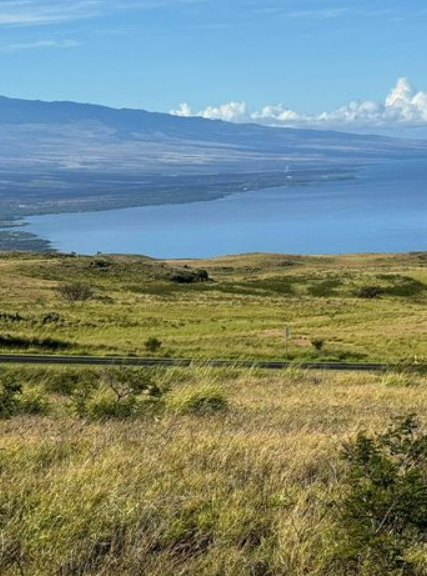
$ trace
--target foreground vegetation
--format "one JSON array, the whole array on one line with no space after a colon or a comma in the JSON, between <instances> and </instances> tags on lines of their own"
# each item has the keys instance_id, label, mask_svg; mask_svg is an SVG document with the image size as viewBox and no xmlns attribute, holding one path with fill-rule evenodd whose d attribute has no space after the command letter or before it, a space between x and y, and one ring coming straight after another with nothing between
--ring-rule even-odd
<instances>
[{"instance_id":1,"label":"foreground vegetation","mask_svg":"<svg viewBox=\"0 0 427 576\"><path fill-rule=\"evenodd\" d=\"M93 369L0 367L0 574L6 576L349 576L425 576L427 572L427 379L422 370L353 375L306 373L297 368L275 373L230 369L210 369L203 365L203 358L285 358L285 326L293 327L287 355L295 360L377 360L403 364L426 363L427 254L314 258L256 255L205 261L161 262L142 257L118 256L77 257L72 255L15 253L0 256L0 352L173 356L200 358L200 362L189 369Z\"/></svg>"},{"instance_id":2,"label":"foreground vegetation","mask_svg":"<svg viewBox=\"0 0 427 576\"><path fill-rule=\"evenodd\" d=\"M427 498L426 379L409 373L378 375L350 375L307 373L294 369L281 373L206 369L202 366L186 371L11 368L0 371L0 573L5 576L149 576L179 575L196 576L265 576L426 575L427 553L425 545ZM419 412L418 424L407 415ZM390 423L395 431L387 433Z\"/></svg>"},{"instance_id":3,"label":"foreground vegetation","mask_svg":"<svg viewBox=\"0 0 427 576\"><path fill-rule=\"evenodd\" d=\"M427 361L427 328L425 315L427 303L427 254L346 256L330 257L297 257L274 255L248 255L201 261L164 262L136 256L113 256L79 257L70 255L13 253L0 255L0 351L21 352L149 355L200 358L242 358L281 359L285 358L285 327L290 324L293 333L289 343L289 357L295 361L324 360L372 361L408 363ZM76 286L88 294L86 298L74 299L67 293Z\"/></svg>"}]
</instances>

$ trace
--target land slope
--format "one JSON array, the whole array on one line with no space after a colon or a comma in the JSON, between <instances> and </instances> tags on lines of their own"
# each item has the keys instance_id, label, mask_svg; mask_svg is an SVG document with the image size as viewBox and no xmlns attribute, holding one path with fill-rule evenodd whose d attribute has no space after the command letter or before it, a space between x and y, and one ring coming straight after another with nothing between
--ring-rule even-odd
<instances>
[{"instance_id":1,"label":"land slope","mask_svg":"<svg viewBox=\"0 0 427 576\"><path fill-rule=\"evenodd\" d=\"M427 327L425 316L427 301L427 253L415 253L404 255L376 255L325 257L310 257L258 254L201 261L161 261L138 256L122 256L72 257L63 255L5 254L0 257L0 352L119 355L144 356L150 353L145 344L150 337L160 340L162 347L153 355L204 360L212 358L285 360L285 325L292 326L292 337L289 343L289 358L295 361L334 361L406 363L427 363ZM85 302L67 302L61 296L57 289L76 282L89 286L94 297ZM197 273L200 269L207 272L209 281L201 281L207 274ZM321 350L316 350L315 341L322 341Z\"/></svg>"}]
</instances>

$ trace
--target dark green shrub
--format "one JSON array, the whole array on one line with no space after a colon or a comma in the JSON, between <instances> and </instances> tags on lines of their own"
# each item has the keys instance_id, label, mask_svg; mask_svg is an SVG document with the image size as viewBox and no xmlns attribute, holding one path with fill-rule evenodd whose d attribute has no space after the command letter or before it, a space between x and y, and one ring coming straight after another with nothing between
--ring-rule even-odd
<instances>
[{"instance_id":1,"label":"dark green shrub","mask_svg":"<svg viewBox=\"0 0 427 576\"><path fill-rule=\"evenodd\" d=\"M92 390L96 388L99 382L99 375L97 371L90 369L69 369L53 370L46 374L45 387L51 393L64 395L66 396L71 395L78 390Z\"/></svg>"},{"instance_id":2,"label":"dark green shrub","mask_svg":"<svg viewBox=\"0 0 427 576\"><path fill-rule=\"evenodd\" d=\"M365 433L359 434L356 439L345 446L342 457L347 466L347 470L342 497L337 503L339 529L336 545L336 561L343 571L338 573L369 576L382 576L387 575L414 576L425 572L418 572L414 559L417 547L425 544L427 533L427 435L422 433L414 417L410 416L397 422L385 434L372 436Z\"/></svg>"},{"instance_id":3,"label":"dark green shrub","mask_svg":"<svg viewBox=\"0 0 427 576\"><path fill-rule=\"evenodd\" d=\"M25 319L21 314L17 313L0 313L0 321L8 322L12 322L11 323L24 321Z\"/></svg>"},{"instance_id":4,"label":"dark green shrub","mask_svg":"<svg viewBox=\"0 0 427 576\"><path fill-rule=\"evenodd\" d=\"M10 418L17 413L19 404L19 398L22 393L22 385L15 380L9 373L2 373L0 376L0 418Z\"/></svg>"},{"instance_id":5,"label":"dark green shrub","mask_svg":"<svg viewBox=\"0 0 427 576\"><path fill-rule=\"evenodd\" d=\"M177 270L172 272L168 275L168 279L172 282L183 284L187 284L205 282L209 281L209 276L206 270L187 270Z\"/></svg>"},{"instance_id":6,"label":"dark green shrub","mask_svg":"<svg viewBox=\"0 0 427 576\"><path fill-rule=\"evenodd\" d=\"M20 414L43 414L48 412L49 408L49 403L47 398L42 391L30 388L24 389L13 373L4 371L0 376L0 418L7 419Z\"/></svg>"},{"instance_id":7,"label":"dark green shrub","mask_svg":"<svg viewBox=\"0 0 427 576\"><path fill-rule=\"evenodd\" d=\"M358 298L370 299L374 299L379 297L384 293L384 289L380 287L376 286L364 286L359 289L356 294Z\"/></svg>"},{"instance_id":8,"label":"dark green shrub","mask_svg":"<svg viewBox=\"0 0 427 576\"><path fill-rule=\"evenodd\" d=\"M314 347L316 351L321 352L324 347L325 342L324 340L319 338L316 338L311 341L312 346Z\"/></svg>"},{"instance_id":9,"label":"dark green shrub","mask_svg":"<svg viewBox=\"0 0 427 576\"><path fill-rule=\"evenodd\" d=\"M159 351L162 346L162 342L156 337L149 337L145 342L145 347L148 352L154 353L158 351Z\"/></svg>"},{"instance_id":10,"label":"dark green shrub","mask_svg":"<svg viewBox=\"0 0 427 576\"><path fill-rule=\"evenodd\" d=\"M95 259L97 260L92 260L89 265L90 268L101 271L108 271L108 270L112 265L112 263L106 260L102 259Z\"/></svg>"}]
</instances>

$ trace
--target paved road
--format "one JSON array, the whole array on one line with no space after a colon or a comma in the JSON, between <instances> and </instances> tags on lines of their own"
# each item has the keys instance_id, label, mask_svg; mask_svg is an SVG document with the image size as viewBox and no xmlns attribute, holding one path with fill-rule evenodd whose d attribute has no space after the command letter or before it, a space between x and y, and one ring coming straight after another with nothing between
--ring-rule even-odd
<instances>
[{"instance_id":1,"label":"paved road","mask_svg":"<svg viewBox=\"0 0 427 576\"><path fill-rule=\"evenodd\" d=\"M59 356L2 354L0 358L0 364L35 364L68 365L107 366L166 367L188 367L194 364L202 364L206 366L220 367L259 368L275 370L282 370L296 365L283 361L274 361L200 360L157 358L111 357L79 356ZM357 371L386 371L390 366L386 364L363 363L308 363L298 364L298 367L305 369L318 370Z\"/></svg>"}]
</instances>

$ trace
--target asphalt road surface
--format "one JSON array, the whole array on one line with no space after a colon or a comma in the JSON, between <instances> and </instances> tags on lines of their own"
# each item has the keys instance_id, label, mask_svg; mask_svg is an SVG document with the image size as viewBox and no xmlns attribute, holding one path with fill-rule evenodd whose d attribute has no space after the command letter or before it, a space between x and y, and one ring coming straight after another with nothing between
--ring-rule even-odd
<instances>
[{"instance_id":1,"label":"asphalt road surface","mask_svg":"<svg viewBox=\"0 0 427 576\"><path fill-rule=\"evenodd\" d=\"M303 363L297 364L284 361L225 360L181 359L157 358L119 357L71 356L28 355L2 354L0 358L0 364L17 364L66 365L107 366L161 367L190 367L194 365L201 365L215 367L258 368L276 370L283 370L295 365L303 369L320 370L353 371L367 371L384 372L390 368L389 364L328 362L322 363Z\"/></svg>"}]
</instances>

